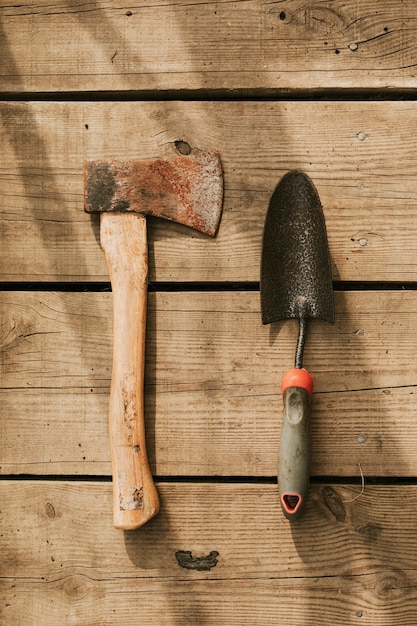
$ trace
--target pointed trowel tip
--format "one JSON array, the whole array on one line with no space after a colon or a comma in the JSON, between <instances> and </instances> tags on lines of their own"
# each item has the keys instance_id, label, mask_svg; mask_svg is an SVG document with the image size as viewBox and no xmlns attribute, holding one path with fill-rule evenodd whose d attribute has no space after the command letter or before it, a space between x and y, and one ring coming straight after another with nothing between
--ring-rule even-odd
<instances>
[{"instance_id":1,"label":"pointed trowel tip","mask_svg":"<svg viewBox=\"0 0 417 626\"><path fill-rule=\"evenodd\" d=\"M290 170L284 175L278 183L276 189L281 188L280 194L286 189L295 189L298 195L302 192L303 188L308 189L317 193L314 185L310 177L304 172L300 170Z\"/></svg>"},{"instance_id":2,"label":"pointed trowel tip","mask_svg":"<svg viewBox=\"0 0 417 626\"><path fill-rule=\"evenodd\" d=\"M307 174L299 170L290 170L284 174L278 183L271 197L266 215L263 235L260 286L262 321L265 325L282 319L295 318L303 319L318 318L334 323L333 287L325 221L322 207L318 193L312 181Z\"/></svg>"}]
</instances>

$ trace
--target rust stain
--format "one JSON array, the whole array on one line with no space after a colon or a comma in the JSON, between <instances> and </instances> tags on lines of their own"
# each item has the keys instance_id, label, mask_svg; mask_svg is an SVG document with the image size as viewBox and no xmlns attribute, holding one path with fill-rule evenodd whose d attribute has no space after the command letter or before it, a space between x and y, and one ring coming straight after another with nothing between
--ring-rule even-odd
<instances>
[{"instance_id":1,"label":"rust stain","mask_svg":"<svg viewBox=\"0 0 417 626\"><path fill-rule=\"evenodd\" d=\"M137 505L136 508L142 508L143 504L143 488L131 487L132 495L132 500L136 503L138 503L138 507Z\"/></svg>"},{"instance_id":2,"label":"rust stain","mask_svg":"<svg viewBox=\"0 0 417 626\"><path fill-rule=\"evenodd\" d=\"M129 434L128 438L130 442L133 436L132 431L134 431L137 419L136 402L134 391L130 390L128 385L124 385L122 389L123 407L123 420Z\"/></svg>"},{"instance_id":3,"label":"rust stain","mask_svg":"<svg viewBox=\"0 0 417 626\"><path fill-rule=\"evenodd\" d=\"M119 474L119 510L124 511L140 510L144 508L143 487L139 487L134 485L126 486L127 477L126 473Z\"/></svg>"},{"instance_id":4,"label":"rust stain","mask_svg":"<svg viewBox=\"0 0 417 626\"><path fill-rule=\"evenodd\" d=\"M144 506L143 495L143 487L138 487L132 486L128 488L128 494L126 495L120 494L119 501L119 508L123 511L142 510Z\"/></svg>"},{"instance_id":5,"label":"rust stain","mask_svg":"<svg viewBox=\"0 0 417 626\"><path fill-rule=\"evenodd\" d=\"M156 159L139 161L125 160L103 160L87 161L85 168L85 211L90 212L115 211L132 211L152 215L180 223L212 236L216 233L221 216L223 197L223 176L219 154L215 151L199 152L178 156L168 159Z\"/></svg>"}]
</instances>

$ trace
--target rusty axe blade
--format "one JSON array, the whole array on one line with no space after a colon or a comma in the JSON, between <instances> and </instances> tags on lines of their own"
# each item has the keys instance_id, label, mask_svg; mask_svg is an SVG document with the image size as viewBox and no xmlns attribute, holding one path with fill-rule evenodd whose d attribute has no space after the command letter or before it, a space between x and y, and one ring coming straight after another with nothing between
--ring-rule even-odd
<instances>
[{"instance_id":1,"label":"rusty axe blade","mask_svg":"<svg viewBox=\"0 0 417 626\"><path fill-rule=\"evenodd\" d=\"M186 225L211 236L215 235L221 216L223 186L221 162L217 152L201 152L184 156L179 156L169 159L158 159L139 161L125 160L94 160L86 162L85 199L85 211L90 212L134 212L160 217Z\"/></svg>"},{"instance_id":2,"label":"rusty axe blade","mask_svg":"<svg viewBox=\"0 0 417 626\"><path fill-rule=\"evenodd\" d=\"M100 238L107 262L113 293L113 365L110 398L109 421L113 479L113 515L115 527L126 530L139 528L159 511L159 498L150 470L147 457L144 418L144 367L148 263L147 250L146 215L152 215L183 224L211 236L215 235L221 217L223 197L223 177L219 154L214 151L199 151L186 156L139 161L107 160L93 160L85 162L85 211L100 213Z\"/></svg>"}]
</instances>

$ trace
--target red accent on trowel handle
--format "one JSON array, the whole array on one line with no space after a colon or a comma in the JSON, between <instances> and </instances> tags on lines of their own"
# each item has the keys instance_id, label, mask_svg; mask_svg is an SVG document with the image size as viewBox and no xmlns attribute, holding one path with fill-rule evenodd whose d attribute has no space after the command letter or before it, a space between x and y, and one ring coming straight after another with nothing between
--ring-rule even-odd
<instances>
[{"instance_id":1,"label":"red accent on trowel handle","mask_svg":"<svg viewBox=\"0 0 417 626\"><path fill-rule=\"evenodd\" d=\"M285 389L289 387L300 387L304 389L309 393L310 397L312 396L313 386L313 378L307 370L303 368L292 368L283 376L282 383L282 393L284 393Z\"/></svg>"},{"instance_id":2,"label":"red accent on trowel handle","mask_svg":"<svg viewBox=\"0 0 417 626\"><path fill-rule=\"evenodd\" d=\"M290 520L292 515L293 516L297 515L303 504L304 500L302 494L298 493L290 492L280 494L280 499L282 507Z\"/></svg>"}]
</instances>

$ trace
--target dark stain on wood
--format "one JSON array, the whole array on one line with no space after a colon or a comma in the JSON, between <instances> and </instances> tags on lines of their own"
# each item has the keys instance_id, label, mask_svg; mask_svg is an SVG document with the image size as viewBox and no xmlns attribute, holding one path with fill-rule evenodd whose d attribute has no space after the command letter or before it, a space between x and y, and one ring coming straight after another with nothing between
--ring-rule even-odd
<instances>
[{"instance_id":1,"label":"dark stain on wood","mask_svg":"<svg viewBox=\"0 0 417 626\"><path fill-rule=\"evenodd\" d=\"M178 550L175 554L175 556L179 566L185 569L200 571L208 571L217 565L219 553L216 551L212 551L206 556L197 557L193 556L191 551Z\"/></svg>"}]
</instances>

